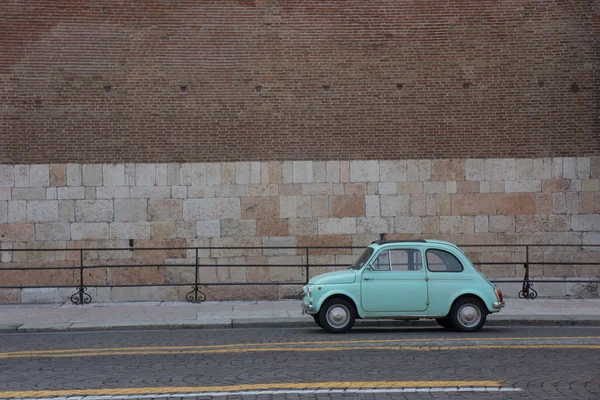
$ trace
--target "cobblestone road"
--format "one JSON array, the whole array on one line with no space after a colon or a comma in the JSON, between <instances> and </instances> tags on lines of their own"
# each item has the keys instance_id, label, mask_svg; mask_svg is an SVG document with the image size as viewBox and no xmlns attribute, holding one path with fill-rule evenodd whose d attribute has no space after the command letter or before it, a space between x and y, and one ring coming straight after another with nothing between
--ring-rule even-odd
<instances>
[{"instance_id":1,"label":"cobblestone road","mask_svg":"<svg viewBox=\"0 0 600 400\"><path fill-rule=\"evenodd\" d=\"M474 334L461 334L435 328L417 329L358 329L347 335L329 335L317 329L259 329L7 334L0 335L0 398L95 396L89 398L102 399L118 394L125 400L145 395L158 398L240 398L240 391L255 391L247 398L266 399L347 399L431 398L472 399L490 398L519 399L559 399L600 398L600 328L566 327L562 328L490 327Z\"/></svg>"}]
</instances>

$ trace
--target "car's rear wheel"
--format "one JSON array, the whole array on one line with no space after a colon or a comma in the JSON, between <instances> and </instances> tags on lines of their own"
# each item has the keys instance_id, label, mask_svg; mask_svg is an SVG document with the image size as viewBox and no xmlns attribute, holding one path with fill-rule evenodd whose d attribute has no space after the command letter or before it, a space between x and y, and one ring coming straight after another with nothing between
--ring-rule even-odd
<instances>
[{"instance_id":1,"label":"car's rear wheel","mask_svg":"<svg viewBox=\"0 0 600 400\"><path fill-rule=\"evenodd\" d=\"M448 329L452 329L452 322L447 318L437 318L436 321L438 324L444 328Z\"/></svg>"},{"instance_id":2,"label":"car's rear wheel","mask_svg":"<svg viewBox=\"0 0 600 400\"><path fill-rule=\"evenodd\" d=\"M334 297L325 301L319 313L319 319L321 327L331 333L344 333L349 331L353 327L356 317L356 313L353 304L346 300L346 299Z\"/></svg>"},{"instance_id":3,"label":"car's rear wheel","mask_svg":"<svg viewBox=\"0 0 600 400\"><path fill-rule=\"evenodd\" d=\"M454 330L466 332L472 332L480 330L485 323L487 315L487 311L482 301L474 297L465 297L457 300L453 305L449 317Z\"/></svg>"}]
</instances>

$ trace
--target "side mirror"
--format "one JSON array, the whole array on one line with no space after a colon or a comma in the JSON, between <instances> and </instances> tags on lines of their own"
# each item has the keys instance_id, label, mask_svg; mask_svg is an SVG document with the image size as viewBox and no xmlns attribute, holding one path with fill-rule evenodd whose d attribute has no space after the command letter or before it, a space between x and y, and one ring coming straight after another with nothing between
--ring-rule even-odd
<instances>
[{"instance_id":1,"label":"side mirror","mask_svg":"<svg viewBox=\"0 0 600 400\"><path fill-rule=\"evenodd\" d=\"M371 264L368 264L365 269L366 270L372 271L373 269Z\"/></svg>"}]
</instances>

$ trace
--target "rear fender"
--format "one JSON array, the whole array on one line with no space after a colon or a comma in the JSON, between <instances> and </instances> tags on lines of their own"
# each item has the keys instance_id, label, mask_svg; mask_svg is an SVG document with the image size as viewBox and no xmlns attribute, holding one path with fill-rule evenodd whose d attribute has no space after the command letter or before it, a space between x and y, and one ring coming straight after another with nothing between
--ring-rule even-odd
<instances>
[{"instance_id":1,"label":"rear fender","mask_svg":"<svg viewBox=\"0 0 600 400\"><path fill-rule=\"evenodd\" d=\"M447 312L446 311L446 316L450 311L452 306L457 299L464 296L470 296L478 298L484 303L489 313L499 310L493 308L492 304L497 300L495 293L485 294L480 290L476 289L465 289L465 290L458 292L448 303L445 308Z\"/></svg>"}]
</instances>

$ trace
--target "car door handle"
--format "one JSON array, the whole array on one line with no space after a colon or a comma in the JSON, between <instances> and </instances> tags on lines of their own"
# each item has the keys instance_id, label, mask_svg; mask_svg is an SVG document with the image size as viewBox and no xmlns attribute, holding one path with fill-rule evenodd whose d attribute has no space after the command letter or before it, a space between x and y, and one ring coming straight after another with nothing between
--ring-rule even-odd
<instances>
[{"instance_id":1,"label":"car door handle","mask_svg":"<svg viewBox=\"0 0 600 400\"><path fill-rule=\"evenodd\" d=\"M368 281L373 279L367 278L363 278L363 280Z\"/></svg>"}]
</instances>

